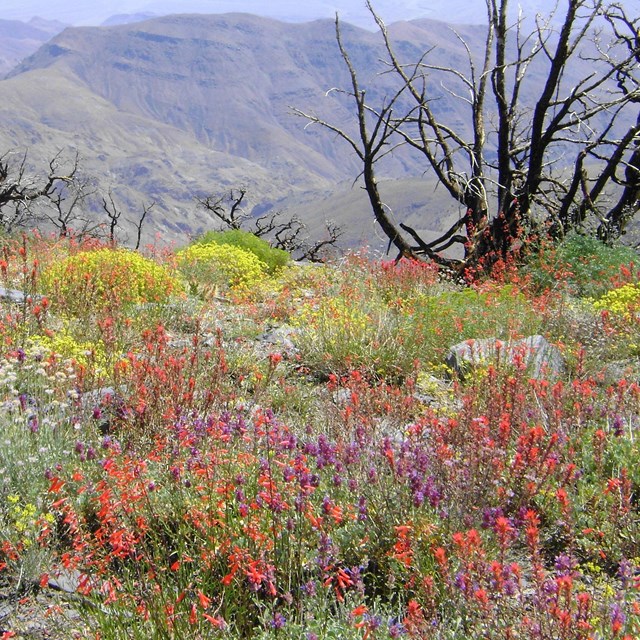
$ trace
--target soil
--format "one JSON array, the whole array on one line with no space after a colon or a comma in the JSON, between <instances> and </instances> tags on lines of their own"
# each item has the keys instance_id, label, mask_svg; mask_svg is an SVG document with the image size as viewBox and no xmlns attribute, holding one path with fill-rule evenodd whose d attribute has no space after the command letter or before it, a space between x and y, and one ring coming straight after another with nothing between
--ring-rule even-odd
<instances>
[{"instance_id":1,"label":"soil","mask_svg":"<svg viewBox=\"0 0 640 640\"><path fill-rule=\"evenodd\" d=\"M0 640L11 638L36 640L76 640L96 638L88 627L85 619L80 615L78 596L60 589L49 587L41 588L37 585L18 586L5 583L0 585Z\"/></svg>"}]
</instances>

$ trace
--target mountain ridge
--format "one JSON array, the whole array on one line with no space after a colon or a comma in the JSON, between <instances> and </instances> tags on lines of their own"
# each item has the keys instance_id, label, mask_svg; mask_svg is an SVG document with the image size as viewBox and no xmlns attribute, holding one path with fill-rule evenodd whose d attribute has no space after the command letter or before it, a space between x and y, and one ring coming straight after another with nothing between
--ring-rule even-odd
<instances>
[{"instance_id":1,"label":"mountain ridge","mask_svg":"<svg viewBox=\"0 0 640 640\"><path fill-rule=\"evenodd\" d=\"M323 0L310 0L303 4L289 0L273 0L269 4L259 0L111 0L107 2L97 3L86 0L37 0L4 0L2 14L6 18L27 20L36 15L59 19L70 24L101 24L112 16L119 14L154 13L167 15L183 12L189 13L216 14L238 11L275 18L287 22L304 22L320 18L334 18L336 11L344 21L375 30L375 23L362 0L340 0L336 3ZM486 22L486 10L481 3L473 3L466 0L404 0L400 4L394 0L378 0L373 3L377 12L389 23L401 20L411 20L423 17L459 24L479 24ZM522 7L524 13L533 16L538 11L544 14L551 12L556 4L555 0L521 0L512 8Z\"/></svg>"},{"instance_id":2,"label":"mountain ridge","mask_svg":"<svg viewBox=\"0 0 640 640\"><path fill-rule=\"evenodd\" d=\"M332 87L349 87L350 79L335 41L335 22L325 19L293 24L242 13L212 15L182 14L105 27L70 27L61 32L13 70L0 85L7 100L0 107L0 148L29 148L33 160L50 158L61 148L78 149L87 173L95 177L102 191L113 190L128 208L140 207L142 202L156 201L154 226L175 239L201 231L213 222L194 206L193 198L243 185L262 212L280 208L295 214L299 205L311 227L318 227L321 208L311 206L314 196L336 202L355 202L348 194L361 166L348 144L292 115L291 106L319 115L357 137L351 100ZM467 59L457 37L462 35L473 48L483 45L483 30L458 24L455 32L439 22L420 20L390 24L388 29L404 59L413 60L430 47L435 62L462 68ZM343 22L341 33L364 87L376 79L367 94L375 104L391 91L390 77L380 74L379 60L383 51L379 36L365 29ZM385 177L407 181L413 191L432 193L436 184L426 175L421 159L405 149L387 156L383 165ZM427 86L434 105L460 130L470 125L465 103L451 100L446 88L434 81ZM370 216L366 203L354 211L335 211L351 229L346 241L359 243ZM456 207L445 209L445 200L436 194L432 213L419 222L424 226L443 224L458 213ZM388 204L401 216L415 215L416 208L407 196L390 187ZM424 201L423 194L417 193L415 201Z\"/></svg>"},{"instance_id":3,"label":"mountain ridge","mask_svg":"<svg viewBox=\"0 0 640 640\"><path fill-rule=\"evenodd\" d=\"M0 19L0 79L15 67L24 59L54 36L62 31L68 25L58 22L34 18L28 22Z\"/></svg>"}]
</instances>

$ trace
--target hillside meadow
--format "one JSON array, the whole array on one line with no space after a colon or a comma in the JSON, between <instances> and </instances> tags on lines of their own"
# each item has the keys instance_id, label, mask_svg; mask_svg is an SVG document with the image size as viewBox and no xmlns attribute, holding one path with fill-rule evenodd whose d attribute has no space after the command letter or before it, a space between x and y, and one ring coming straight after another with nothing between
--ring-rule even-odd
<instances>
[{"instance_id":1,"label":"hillside meadow","mask_svg":"<svg viewBox=\"0 0 640 640\"><path fill-rule=\"evenodd\" d=\"M213 236L178 251L149 246L141 253L83 239L50 239L34 235L2 240L0 340L0 638L198 639L202 638L359 639L630 639L640 637L640 472L638 442L640 423L640 287L633 249L604 247L577 235L522 266L509 265L461 284L427 263L376 260L357 252L332 264L298 264L247 237L223 238ZM529 353L508 350L513 341L541 335L562 354L563 367L532 372ZM453 344L481 339L496 341L494 351L456 373L444 363Z\"/></svg>"}]
</instances>

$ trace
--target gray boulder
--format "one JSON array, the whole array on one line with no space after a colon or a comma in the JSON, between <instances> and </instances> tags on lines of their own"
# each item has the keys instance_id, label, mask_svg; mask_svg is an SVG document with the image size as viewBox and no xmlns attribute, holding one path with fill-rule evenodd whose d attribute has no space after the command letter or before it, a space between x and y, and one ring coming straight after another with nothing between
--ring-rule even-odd
<instances>
[{"instance_id":1,"label":"gray boulder","mask_svg":"<svg viewBox=\"0 0 640 640\"><path fill-rule=\"evenodd\" d=\"M283 356L290 358L294 357L298 354L298 350L294 342L295 337L298 333L297 329L286 325L282 325L264 333L258 337L257 341L262 344L267 346L269 351L277 351L281 352Z\"/></svg>"},{"instance_id":2,"label":"gray boulder","mask_svg":"<svg viewBox=\"0 0 640 640\"><path fill-rule=\"evenodd\" d=\"M27 296L21 291L12 289L8 289L4 287L0 287L0 299L11 303L22 304L27 301L27 297L31 297L34 301L42 299L40 295Z\"/></svg>"},{"instance_id":3,"label":"gray boulder","mask_svg":"<svg viewBox=\"0 0 640 640\"><path fill-rule=\"evenodd\" d=\"M484 339L472 339L454 345L448 352L445 363L458 377L463 378L467 372L475 367L490 364L517 366L521 364L527 368L529 377L536 379L556 379L566 371L566 361L558 348L551 344L542 335L534 335L520 340L512 341L502 341L494 338Z\"/></svg>"},{"instance_id":4,"label":"gray boulder","mask_svg":"<svg viewBox=\"0 0 640 640\"><path fill-rule=\"evenodd\" d=\"M640 382L640 358L636 357L623 360L619 360L607 363L603 367L596 379L602 384L606 386L617 384L620 380L625 379L636 383Z\"/></svg>"}]
</instances>

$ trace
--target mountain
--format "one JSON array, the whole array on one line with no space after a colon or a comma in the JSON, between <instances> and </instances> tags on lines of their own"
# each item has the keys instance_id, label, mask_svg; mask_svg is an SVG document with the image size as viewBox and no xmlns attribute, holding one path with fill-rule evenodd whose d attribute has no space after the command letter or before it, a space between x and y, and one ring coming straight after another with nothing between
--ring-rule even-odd
<instances>
[{"instance_id":1,"label":"mountain","mask_svg":"<svg viewBox=\"0 0 640 640\"><path fill-rule=\"evenodd\" d=\"M144 13L124 14L119 14L111 16L102 23L101 26L110 26L122 24L130 24L143 21L157 17L156 14L149 12L142 12Z\"/></svg>"},{"instance_id":2,"label":"mountain","mask_svg":"<svg viewBox=\"0 0 640 640\"><path fill-rule=\"evenodd\" d=\"M62 31L66 25L56 21L51 21L38 18L33 18L27 23L16 20L6 20L0 19L0 78L4 76L21 61L35 51L52 37Z\"/></svg>"},{"instance_id":3,"label":"mountain","mask_svg":"<svg viewBox=\"0 0 640 640\"><path fill-rule=\"evenodd\" d=\"M337 93L325 94L331 86L348 86L348 76L336 46L333 21L325 20L293 25L241 13L214 16L178 15L118 26L69 28L48 42L0 83L5 100L0 105L0 149L28 147L33 162L51 157L61 148L79 149L84 170L98 180L103 191L111 189L125 206L138 209L142 202L155 201L156 228L168 237L183 238L185 233L196 233L213 223L194 208L193 197L243 185L261 211L287 207L286 198L313 200L309 193L320 193L330 197L337 191L351 192L351 180L360 171L354 154L320 128L305 128L305 121L291 114L290 104L311 112L320 106L325 117L348 128L352 122L350 103ZM364 78L375 75L381 51L378 39L372 32L344 24L343 35ZM402 153L387 162L388 175L397 179L421 173L420 165ZM443 31L432 23L411 26L407 23L399 27L410 30L416 52L429 38L428 30ZM350 240L360 241L362 224L357 223ZM359 214L364 221L369 213L363 208Z\"/></svg>"},{"instance_id":4,"label":"mountain","mask_svg":"<svg viewBox=\"0 0 640 640\"><path fill-rule=\"evenodd\" d=\"M361 168L354 153L344 141L292 114L291 106L316 114L357 136L350 99L331 87L349 87L350 78L336 46L333 20L294 24L238 13L208 16L184 14L104 27L73 27L55 36L0 83L0 149L27 149L33 165L47 161L64 148L67 156L79 151L83 169L103 192L111 191L120 205L132 215L145 203L155 202L150 229L176 241L211 227L215 222L195 207L193 198L241 186L247 187L251 206L264 213L281 209L301 216L318 232L327 216L347 226L347 243L377 242L360 188L352 183ZM409 219L421 229L440 228L458 215L424 172L424 162L404 149L387 156L381 176L402 181L380 185L385 200L398 216ZM422 19L394 23L388 27L400 55L407 60L416 60L429 48L432 63L463 70L468 61L458 38L463 38L474 51L483 45L484 29L461 25L454 31L443 23ZM375 104L391 92L390 76L380 75L381 43L376 33L344 23L341 32L363 86L376 79L366 96ZM451 99L451 87L432 81L427 88L433 107L460 131L468 130L470 120L465 101ZM585 70L575 67L566 71L567 83ZM533 102L535 94L521 96Z\"/></svg>"}]
</instances>

